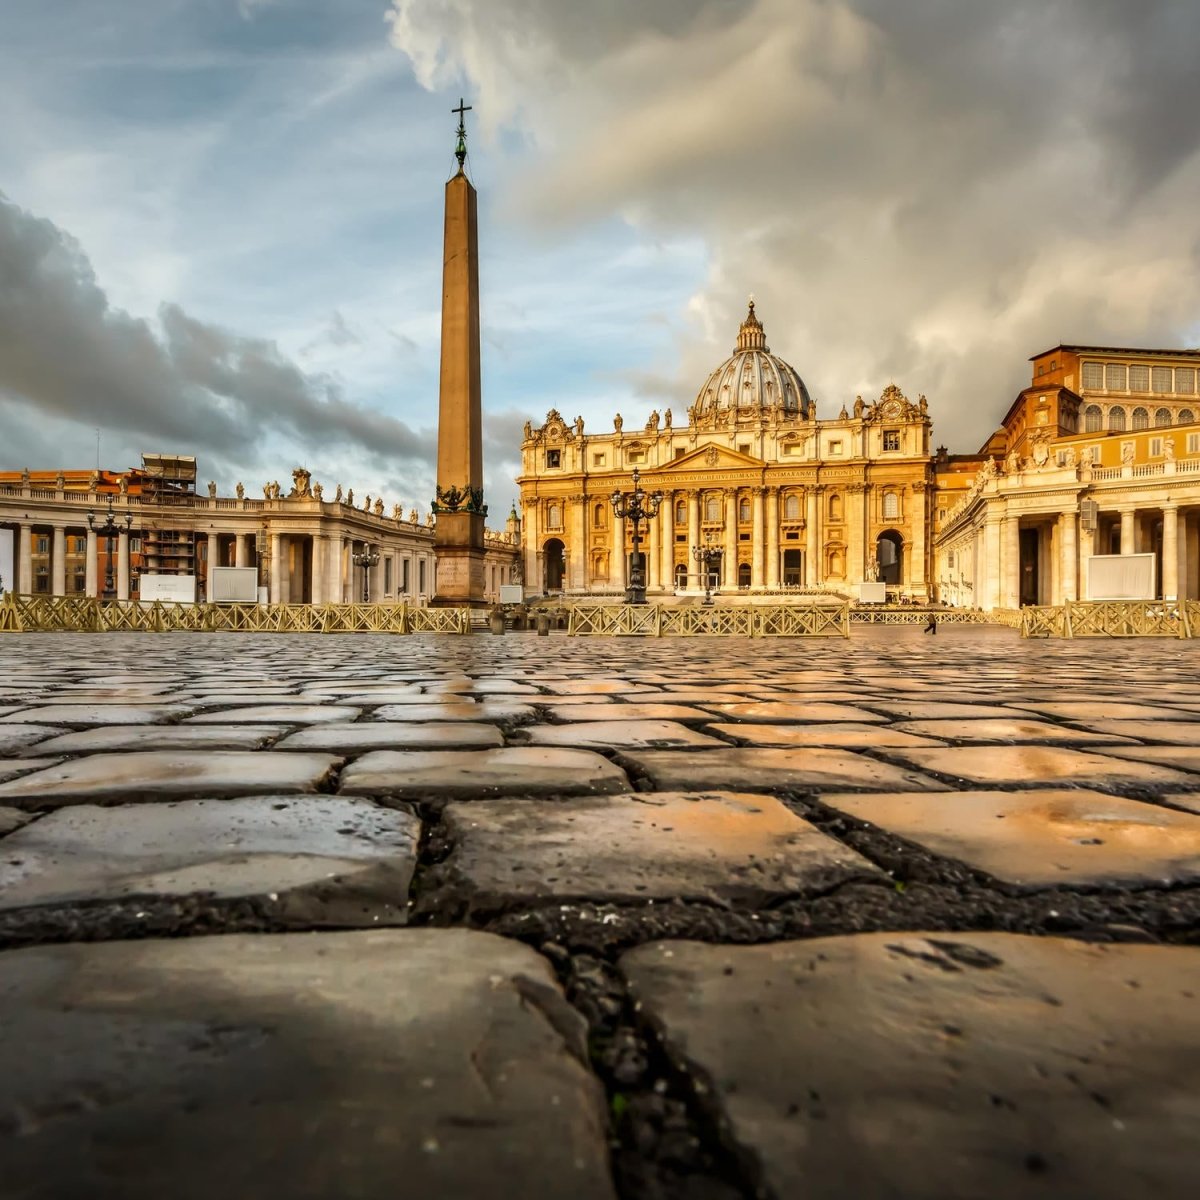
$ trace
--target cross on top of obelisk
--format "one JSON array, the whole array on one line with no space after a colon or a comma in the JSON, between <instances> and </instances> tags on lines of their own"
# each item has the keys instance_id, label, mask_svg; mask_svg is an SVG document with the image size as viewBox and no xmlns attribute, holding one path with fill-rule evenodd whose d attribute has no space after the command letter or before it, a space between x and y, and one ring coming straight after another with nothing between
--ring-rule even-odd
<instances>
[{"instance_id":1,"label":"cross on top of obelisk","mask_svg":"<svg viewBox=\"0 0 1200 1200\"><path fill-rule=\"evenodd\" d=\"M459 123L457 131L457 142L455 153L459 166L459 172L463 172L466 153L465 111L472 111L473 106L466 106L462 97L459 105L450 111L459 115Z\"/></svg>"}]
</instances>

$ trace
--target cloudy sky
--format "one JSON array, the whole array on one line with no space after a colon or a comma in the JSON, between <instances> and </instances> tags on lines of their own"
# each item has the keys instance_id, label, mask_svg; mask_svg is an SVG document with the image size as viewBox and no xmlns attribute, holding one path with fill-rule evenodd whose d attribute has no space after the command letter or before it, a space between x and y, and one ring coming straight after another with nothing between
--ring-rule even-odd
<instances>
[{"instance_id":1,"label":"cloudy sky","mask_svg":"<svg viewBox=\"0 0 1200 1200\"><path fill-rule=\"evenodd\" d=\"M468 97L472 176L480 191L488 493L494 516L508 512L520 425L553 407L601 427L617 409L636 424L655 406L685 410L707 372L728 353L752 291L773 349L797 366L825 415L892 382L929 397L937 437L954 449L976 449L1028 377L1027 356L1063 340L1159 346L1200 343L1200 69L1200 5L1193 0L678 0L336 0L4 0L0 16L0 469L94 465L131 466L144 450L197 454L202 478L258 490L303 462L320 478L426 510L433 484L443 185L453 169L453 103Z\"/></svg>"}]
</instances>

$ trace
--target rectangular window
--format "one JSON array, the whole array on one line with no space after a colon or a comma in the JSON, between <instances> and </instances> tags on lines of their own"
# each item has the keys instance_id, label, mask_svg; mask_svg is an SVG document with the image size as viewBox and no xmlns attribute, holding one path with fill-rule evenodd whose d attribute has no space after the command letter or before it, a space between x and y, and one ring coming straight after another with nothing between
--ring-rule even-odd
<instances>
[{"instance_id":1,"label":"rectangular window","mask_svg":"<svg viewBox=\"0 0 1200 1200\"><path fill-rule=\"evenodd\" d=\"M1191 395L1195 393L1196 379L1196 373L1194 368L1175 368L1175 389L1177 394Z\"/></svg>"},{"instance_id":2,"label":"rectangular window","mask_svg":"<svg viewBox=\"0 0 1200 1200\"><path fill-rule=\"evenodd\" d=\"M738 444L738 452L749 457L751 453L751 444Z\"/></svg>"},{"instance_id":3,"label":"rectangular window","mask_svg":"<svg viewBox=\"0 0 1200 1200\"><path fill-rule=\"evenodd\" d=\"M1107 391L1127 391L1127 371L1125 366L1120 364L1107 364L1105 370L1105 386Z\"/></svg>"},{"instance_id":4,"label":"rectangular window","mask_svg":"<svg viewBox=\"0 0 1200 1200\"><path fill-rule=\"evenodd\" d=\"M801 454L803 448L801 443L792 443L783 447L784 453L791 456L797 456Z\"/></svg>"},{"instance_id":5,"label":"rectangular window","mask_svg":"<svg viewBox=\"0 0 1200 1200\"><path fill-rule=\"evenodd\" d=\"M900 451L900 430L885 430L883 433L883 451Z\"/></svg>"},{"instance_id":6,"label":"rectangular window","mask_svg":"<svg viewBox=\"0 0 1200 1200\"><path fill-rule=\"evenodd\" d=\"M645 456L644 451L640 450L629 450L626 455L628 463L635 464L644 462Z\"/></svg>"},{"instance_id":7,"label":"rectangular window","mask_svg":"<svg viewBox=\"0 0 1200 1200\"><path fill-rule=\"evenodd\" d=\"M1152 437L1149 442L1149 452L1151 457L1161 457L1163 454L1163 437Z\"/></svg>"},{"instance_id":8,"label":"rectangular window","mask_svg":"<svg viewBox=\"0 0 1200 1200\"><path fill-rule=\"evenodd\" d=\"M1152 372L1152 391L1159 394L1168 394L1172 392L1173 385L1172 372L1171 368L1161 367L1153 367Z\"/></svg>"},{"instance_id":9,"label":"rectangular window","mask_svg":"<svg viewBox=\"0 0 1200 1200\"><path fill-rule=\"evenodd\" d=\"M1187 436L1187 452L1189 455L1196 454L1200 454L1200 433L1189 433Z\"/></svg>"},{"instance_id":10,"label":"rectangular window","mask_svg":"<svg viewBox=\"0 0 1200 1200\"><path fill-rule=\"evenodd\" d=\"M39 554L44 554L49 553L50 545L50 541L48 537L40 536L36 538L35 552Z\"/></svg>"},{"instance_id":11,"label":"rectangular window","mask_svg":"<svg viewBox=\"0 0 1200 1200\"><path fill-rule=\"evenodd\" d=\"M1084 362L1082 368L1082 385L1083 389L1100 390L1104 385L1104 377L1102 364L1095 362Z\"/></svg>"},{"instance_id":12,"label":"rectangular window","mask_svg":"<svg viewBox=\"0 0 1200 1200\"><path fill-rule=\"evenodd\" d=\"M394 564L391 556L384 559L384 591L386 595L391 595L393 587L394 575Z\"/></svg>"},{"instance_id":13,"label":"rectangular window","mask_svg":"<svg viewBox=\"0 0 1200 1200\"><path fill-rule=\"evenodd\" d=\"M87 541L86 537L77 537L72 539L74 544L73 548L75 553L86 554L87 550Z\"/></svg>"},{"instance_id":14,"label":"rectangular window","mask_svg":"<svg viewBox=\"0 0 1200 1200\"><path fill-rule=\"evenodd\" d=\"M841 456L843 453L843 441L839 439L829 441L829 456Z\"/></svg>"},{"instance_id":15,"label":"rectangular window","mask_svg":"<svg viewBox=\"0 0 1200 1200\"><path fill-rule=\"evenodd\" d=\"M130 551L133 553L139 553L142 548L142 539L138 536L131 536L130 541Z\"/></svg>"},{"instance_id":16,"label":"rectangular window","mask_svg":"<svg viewBox=\"0 0 1200 1200\"><path fill-rule=\"evenodd\" d=\"M687 452L685 446L676 446L674 449L674 455L675 459L679 459Z\"/></svg>"},{"instance_id":17,"label":"rectangular window","mask_svg":"<svg viewBox=\"0 0 1200 1200\"><path fill-rule=\"evenodd\" d=\"M953 569L955 566L955 553L949 551L947 561L948 568Z\"/></svg>"},{"instance_id":18,"label":"rectangular window","mask_svg":"<svg viewBox=\"0 0 1200 1200\"><path fill-rule=\"evenodd\" d=\"M1149 368L1144 365L1131 365L1129 369L1129 390L1135 392L1149 392Z\"/></svg>"},{"instance_id":19,"label":"rectangular window","mask_svg":"<svg viewBox=\"0 0 1200 1200\"><path fill-rule=\"evenodd\" d=\"M597 452L593 454L593 467L604 467L606 464L606 454Z\"/></svg>"},{"instance_id":20,"label":"rectangular window","mask_svg":"<svg viewBox=\"0 0 1200 1200\"><path fill-rule=\"evenodd\" d=\"M410 591L410 570L411 560L406 558L401 561L401 593L407 595Z\"/></svg>"},{"instance_id":21,"label":"rectangular window","mask_svg":"<svg viewBox=\"0 0 1200 1200\"><path fill-rule=\"evenodd\" d=\"M419 590L420 594L426 594L426 561L422 558L418 563L418 576Z\"/></svg>"},{"instance_id":22,"label":"rectangular window","mask_svg":"<svg viewBox=\"0 0 1200 1200\"><path fill-rule=\"evenodd\" d=\"M45 566L36 568L34 580L34 593L45 594L50 592L50 583L48 570Z\"/></svg>"},{"instance_id":23,"label":"rectangular window","mask_svg":"<svg viewBox=\"0 0 1200 1200\"><path fill-rule=\"evenodd\" d=\"M545 464L548 469L560 468L561 464L561 450L557 449L548 449L545 453Z\"/></svg>"}]
</instances>

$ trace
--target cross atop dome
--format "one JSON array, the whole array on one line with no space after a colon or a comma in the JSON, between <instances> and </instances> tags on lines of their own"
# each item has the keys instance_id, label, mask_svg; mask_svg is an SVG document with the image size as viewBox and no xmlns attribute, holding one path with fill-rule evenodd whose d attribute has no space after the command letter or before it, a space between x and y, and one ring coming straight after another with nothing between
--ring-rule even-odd
<instances>
[{"instance_id":1,"label":"cross atop dome","mask_svg":"<svg viewBox=\"0 0 1200 1200\"><path fill-rule=\"evenodd\" d=\"M752 350L770 351L766 343L763 327L755 313L755 301L752 293L749 298L749 304L747 316L740 326L736 347L736 351Z\"/></svg>"}]
</instances>

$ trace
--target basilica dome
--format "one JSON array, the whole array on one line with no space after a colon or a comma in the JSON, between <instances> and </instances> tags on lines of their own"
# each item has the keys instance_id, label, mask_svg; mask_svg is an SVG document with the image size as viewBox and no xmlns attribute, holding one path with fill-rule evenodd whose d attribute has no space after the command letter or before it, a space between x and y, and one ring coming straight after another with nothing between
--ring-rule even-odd
<instances>
[{"instance_id":1,"label":"basilica dome","mask_svg":"<svg viewBox=\"0 0 1200 1200\"><path fill-rule=\"evenodd\" d=\"M812 402L804 383L791 365L770 352L762 325L755 313L755 304L751 298L747 317L741 324L734 353L711 373L699 391L694 409L696 418L711 417L735 408L739 413L778 408L787 415L808 417L812 415Z\"/></svg>"}]
</instances>

